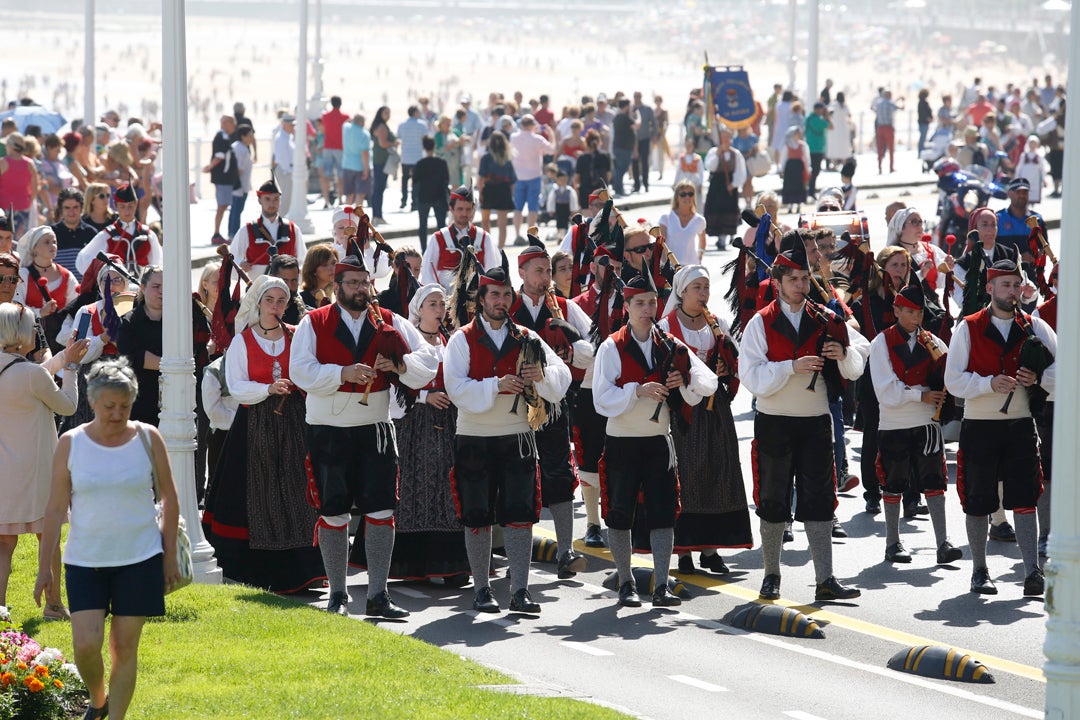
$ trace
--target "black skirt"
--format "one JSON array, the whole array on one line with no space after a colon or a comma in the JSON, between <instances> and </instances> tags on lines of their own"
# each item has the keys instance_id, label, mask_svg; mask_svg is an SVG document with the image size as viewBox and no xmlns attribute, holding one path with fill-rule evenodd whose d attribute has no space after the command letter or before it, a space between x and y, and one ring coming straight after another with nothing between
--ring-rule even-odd
<instances>
[{"instance_id":1,"label":"black skirt","mask_svg":"<svg viewBox=\"0 0 1080 720\"><path fill-rule=\"evenodd\" d=\"M481 209L486 210L500 210L513 211L515 208L510 184L501 182L494 182L490 181L486 182L480 194Z\"/></svg>"},{"instance_id":2,"label":"black skirt","mask_svg":"<svg viewBox=\"0 0 1080 720\"><path fill-rule=\"evenodd\" d=\"M205 509L202 520L205 537L214 547L218 562L227 578L280 593L299 592L326 579L320 550L314 546L316 511L307 504L306 446L304 428L304 402L299 393L293 393L286 402L281 415L274 413L281 399L273 396L256 405L239 407L205 496Z\"/></svg>"},{"instance_id":3,"label":"black skirt","mask_svg":"<svg viewBox=\"0 0 1080 720\"><path fill-rule=\"evenodd\" d=\"M804 180L805 166L802 158L792 158L785 161L781 195L783 204L801 204L807 202L807 188Z\"/></svg>"},{"instance_id":4,"label":"black skirt","mask_svg":"<svg viewBox=\"0 0 1080 720\"><path fill-rule=\"evenodd\" d=\"M704 213L707 224L706 233L711 236L728 235L733 235L736 231L740 222L739 209L739 187L732 191L728 189L724 173L711 173L705 204Z\"/></svg>"}]
</instances>

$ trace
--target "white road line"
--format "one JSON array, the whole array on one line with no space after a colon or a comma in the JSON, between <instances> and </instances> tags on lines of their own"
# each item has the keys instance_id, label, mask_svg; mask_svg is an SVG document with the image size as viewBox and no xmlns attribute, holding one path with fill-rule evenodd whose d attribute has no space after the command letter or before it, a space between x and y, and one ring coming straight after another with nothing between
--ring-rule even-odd
<instances>
[{"instance_id":1,"label":"white road line","mask_svg":"<svg viewBox=\"0 0 1080 720\"><path fill-rule=\"evenodd\" d=\"M792 710L790 711L785 711L783 714L796 720L824 720L823 718L798 710Z\"/></svg>"},{"instance_id":2,"label":"white road line","mask_svg":"<svg viewBox=\"0 0 1080 720\"><path fill-rule=\"evenodd\" d=\"M668 677L669 679L703 690L710 692L727 692L727 688L713 684L691 677L683 675L673 675Z\"/></svg>"},{"instance_id":3,"label":"white road line","mask_svg":"<svg viewBox=\"0 0 1080 720\"><path fill-rule=\"evenodd\" d=\"M473 610L465 613L473 617L474 621L479 623L484 622L506 627L511 627L515 623L497 614L487 613L483 613Z\"/></svg>"},{"instance_id":4,"label":"white road line","mask_svg":"<svg viewBox=\"0 0 1080 720\"><path fill-rule=\"evenodd\" d=\"M615 653L609 651L594 647L586 643L571 641L562 641L561 644L569 648L594 656L611 656Z\"/></svg>"},{"instance_id":5,"label":"white road line","mask_svg":"<svg viewBox=\"0 0 1080 720\"><path fill-rule=\"evenodd\" d=\"M406 587L396 586L394 589L394 593L408 597L418 599L430 599L430 595L421 591Z\"/></svg>"}]
</instances>

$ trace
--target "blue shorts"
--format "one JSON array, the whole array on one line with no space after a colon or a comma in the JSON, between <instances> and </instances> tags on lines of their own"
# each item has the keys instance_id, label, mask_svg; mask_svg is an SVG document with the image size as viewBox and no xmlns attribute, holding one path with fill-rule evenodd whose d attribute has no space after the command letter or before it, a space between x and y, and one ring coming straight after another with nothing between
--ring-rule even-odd
<instances>
[{"instance_id":1,"label":"blue shorts","mask_svg":"<svg viewBox=\"0 0 1080 720\"><path fill-rule=\"evenodd\" d=\"M318 166L324 175L331 176L336 172L340 175L342 168L343 149L323 149L322 153L319 159Z\"/></svg>"},{"instance_id":2,"label":"blue shorts","mask_svg":"<svg viewBox=\"0 0 1080 720\"><path fill-rule=\"evenodd\" d=\"M159 553L143 561L129 565L110 567L87 567L64 564L69 609L72 613L85 610L105 610L106 614L144 617L163 616L165 612L165 596L163 554Z\"/></svg>"},{"instance_id":3,"label":"blue shorts","mask_svg":"<svg viewBox=\"0 0 1080 720\"><path fill-rule=\"evenodd\" d=\"M231 205L233 201L233 197L234 187L230 184L214 184L216 202L218 207L227 207Z\"/></svg>"},{"instance_id":4,"label":"blue shorts","mask_svg":"<svg viewBox=\"0 0 1080 720\"><path fill-rule=\"evenodd\" d=\"M514 202L515 210L519 211L523 211L527 202L530 212L538 212L540 209L540 201L542 178L538 177L530 180L524 180L518 179L514 185Z\"/></svg>"}]
</instances>

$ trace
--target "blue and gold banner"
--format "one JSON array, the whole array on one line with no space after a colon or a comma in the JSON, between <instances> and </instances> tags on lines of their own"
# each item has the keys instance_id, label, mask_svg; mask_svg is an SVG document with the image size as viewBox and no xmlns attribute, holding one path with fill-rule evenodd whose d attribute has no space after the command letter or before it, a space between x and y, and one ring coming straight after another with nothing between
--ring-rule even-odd
<instances>
[{"instance_id":1,"label":"blue and gold banner","mask_svg":"<svg viewBox=\"0 0 1080 720\"><path fill-rule=\"evenodd\" d=\"M738 129L752 124L760 117L760 109L754 99L753 92L750 86L747 73L742 66L711 66L705 65L704 88L708 104L711 104L720 122L733 129Z\"/></svg>"}]
</instances>

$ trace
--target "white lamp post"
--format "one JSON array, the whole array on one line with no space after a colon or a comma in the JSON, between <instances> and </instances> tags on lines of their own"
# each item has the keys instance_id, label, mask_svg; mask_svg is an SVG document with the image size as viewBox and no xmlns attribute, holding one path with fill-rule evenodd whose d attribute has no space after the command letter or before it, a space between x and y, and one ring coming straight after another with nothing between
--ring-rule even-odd
<instances>
[{"instance_id":1,"label":"white lamp post","mask_svg":"<svg viewBox=\"0 0 1080 720\"><path fill-rule=\"evenodd\" d=\"M93 129L98 121L95 112L95 30L94 25L95 7L95 0L85 0L84 31L84 97L83 124Z\"/></svg>"},{"instance_id":2,"label":"white lamp post","mask_svg":"<svg viewBox=\"0 0 1080 720\"><path fill-rule=\"evenodd\" d=\"M294 126L294 144L291 205L288 209L288 219L295 223L303 233L312 233L314 229L308 213L307 194L308 177L307 160L307 131L308 109L306 104L308 61L307 41L308 27L307 0L300 0L300 40L298 58L298 81L296 122Z\"/></svg>"},{"instance_id":3,"label":"white lamp post","mask_svg":"<svg viewBox=\"0 0 1080 720\"><path fill-rule=\"evenodd\" d=\"M184 519L192 542L196 582L221 583L221 571L217 566L212 546L203 537L195 490L194 453L196 448L194 360L192 354L192 325L189 181L188 170L188 150L185 0L164 0L162 16L163 120L163 154L164 242L163 355L160 363L162 398L159 428L165 441Z\"/></svg>"},{"instance_id":4,"label":"white lamp post","mask_svg":"<svg viewBox=\"0 0 1080 720\"><path fill-rule=\"evenodd\" d=\"M325 62L321 52L322 44L322 0L315 0L315 56L312 62L313 80L313 90L309 105L309 113L312 118L320 117L327 101L324 96L323 79L323 73Z\"/></svg>"}]
</instances>

